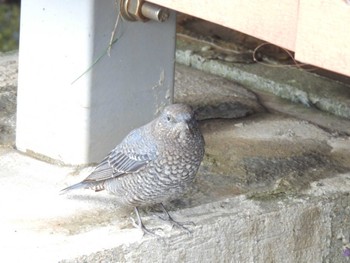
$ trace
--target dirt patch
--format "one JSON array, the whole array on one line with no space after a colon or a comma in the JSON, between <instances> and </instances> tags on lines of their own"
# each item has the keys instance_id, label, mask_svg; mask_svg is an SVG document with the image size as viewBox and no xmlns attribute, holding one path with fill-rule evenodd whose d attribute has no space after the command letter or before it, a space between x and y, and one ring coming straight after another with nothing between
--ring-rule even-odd
<instances>
[{"instance_id":1,"label":"dirt patch","mask_svg":"<svg viewBox=\"0 0 350 263\"><path fill-rule=\"evenodd\" d=\"M206 143L206 153L202 169L202 174L215 174L219 176L217 180L226 177L226 183L230 181L243 192L250 191L272 191L280 193L295 193L310 186L310 183L326 177L330 177L350 170L350 148L341 147L341 141L348 140L341 137L335 137L308 122L302 122L290 117L284 117L280 115L263 114L242 120L224 120L206 121L201 124Z\"/></svg>"}]
</instances>

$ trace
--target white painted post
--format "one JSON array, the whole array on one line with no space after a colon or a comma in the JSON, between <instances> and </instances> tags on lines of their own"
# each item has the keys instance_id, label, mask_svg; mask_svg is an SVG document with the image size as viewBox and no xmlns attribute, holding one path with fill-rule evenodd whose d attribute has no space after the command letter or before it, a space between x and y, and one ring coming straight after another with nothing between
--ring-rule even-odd
<instances>
[{"instance_id":1,"label":"white painted post","mask_svg":"<svg viewBox=\"0 0 350 263\"><path fill-rule=\"evenodd\" d=\"M73 1L51 0L22 0L21 11L21 28L20 41L16 146L19 150L39 154L70 164L82 164L100 161L130 130L151 120L163 106L172 102L175 46L175 13L171 12L168 20L164 22L149 21L145 23L120 21L116 36L118 40L111 49L111 56L105 55L116 20L118 11L113 0L77 0ZM94 65L94 60L103 57ZM90 67L89 71L83 74Z\"/></svg>"}]
</instances>

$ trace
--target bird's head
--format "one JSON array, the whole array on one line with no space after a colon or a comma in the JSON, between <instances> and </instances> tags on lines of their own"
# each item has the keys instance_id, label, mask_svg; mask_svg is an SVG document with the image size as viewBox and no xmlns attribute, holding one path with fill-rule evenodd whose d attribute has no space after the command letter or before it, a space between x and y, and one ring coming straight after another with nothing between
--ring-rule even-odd
<instances>
[{"instance_id":1,"label":"bird's head","mask_svg":"<svg viewBox=\"0 0 350 263\"><path fill-rule=\"evenodd\" d=\"M161 114L158 119L157 124L157 128L160 132L164 132L168 136L172 137L172 138L181 136L185 136L187 134L191 134L196 127L197 129L197 125L193 110L190 106L183 104L173 104L166 107Z\"/></svg>"}]
</instances>

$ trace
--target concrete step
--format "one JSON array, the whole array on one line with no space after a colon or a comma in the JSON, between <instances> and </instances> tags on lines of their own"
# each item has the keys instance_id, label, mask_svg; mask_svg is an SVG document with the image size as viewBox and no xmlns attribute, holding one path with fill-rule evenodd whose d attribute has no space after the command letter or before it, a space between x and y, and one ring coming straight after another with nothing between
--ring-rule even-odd
<instances>
[{"instance_id":1,"label":"concrete step","mask_svg":"<svg viewBox=\"0 0 350 263\"><path fill-rule=\"evenodd\" d=\"M302 106L267 96L257 96L243 86L216 76L179 66L176 75L175 99L179 102L184 101L195 105L202 115L201 128L206 141L206 154L192 190L184 197L167 204L171 214L177 221L193 221L196 226L190 226L191 234L175 229L158 218L159 212L157 208L142 210L142 218L150 229L162 228L156 231L160 237L145 236L131 225L130 211L117 207L112 196L107 193L83 190L64 195L59 195L59 190L86 177L93 168L71 167L48 163L20 153L9 147L0 147L0 183L2 187L0 194L0 245L4 262L233 262L349 262L342 252L349 246L350 212L350 139L348 133L349 121L331 116L314 108L308 109Z\"/></svg>"}]
</instances>

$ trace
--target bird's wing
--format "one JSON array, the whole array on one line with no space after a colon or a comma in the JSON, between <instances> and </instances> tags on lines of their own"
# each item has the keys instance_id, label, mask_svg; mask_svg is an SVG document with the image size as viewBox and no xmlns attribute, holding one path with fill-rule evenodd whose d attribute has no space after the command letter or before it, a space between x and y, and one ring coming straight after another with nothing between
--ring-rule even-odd
<instances>
[{"instance_id":1,"label":"bird's wing","mask_svg":"<svg viewBox=\"0 0 350 263\"><path fill-rule=\"evenodd\" d=\"M97 182L117 177L126 174L134 172L142 168L148 163L156 158L157 154L157 148L153 141L146 137L143 133L141 129L132 131L114 150L113 149L110 153L95 169L84 181L86 182L91 181Z\"/></svg>"}]
</instances>

